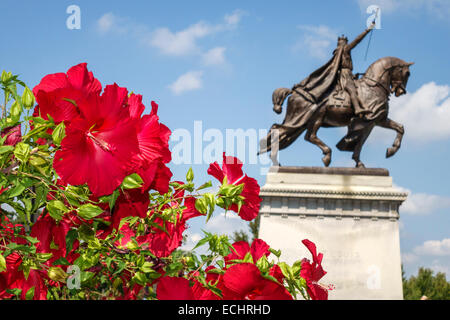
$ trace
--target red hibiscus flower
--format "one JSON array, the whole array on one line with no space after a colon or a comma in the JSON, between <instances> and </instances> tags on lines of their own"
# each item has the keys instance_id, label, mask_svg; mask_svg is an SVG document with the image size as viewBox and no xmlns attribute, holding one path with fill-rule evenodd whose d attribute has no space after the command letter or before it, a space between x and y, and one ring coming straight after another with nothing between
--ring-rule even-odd
<instances>
[{"instance_id":1,"label":"red hibiscus flower","mask_svg":"<svg viewBox=\"0 0 450 320\"><path fill-rule=\"evenodd\" d=\"M223 300L292 300L292 297L284 286L273 281L263 278L258 268L254 264L248 263L243 263L239 264L236 264L227 269L223 277Z\"/></svg>"},{"instance_id":2,"label":"red hibiscus flower","mask_svg":"<svg viewBox=\"0 0 450 320\"><path fill-rule=\"evenodd\" d=\"M47 292L47 288L44 282L44 278L45 276L42 271L31 269L27 277L26 278L22 270L18 270L22 263L22 258L15 251L6 257L6 266L7 268L4 272L0 273L0 283L2 283L5 288L5 292L3 292L3 297L6 298L12 297L6 291L6 289L21 289L21 299L25 301L27 293L31 290L34 291L32 298L35 300L46 300ZM0 288L0 298L2 296L1 287Z\"/></svg>"},{"instance_id":3,"label":"red hibiscus flower","mask_svg":"<svg viewBox=\"0 0 450 320\"><path fill-rule=\"evenodd\" d=\"M145 189L141 188L136 188L138 189L123 190L120 194L116 201L113 212L112 217L112 221L111 228L119 229L120 221L124 218L130 216L137 216L143 218L147 216L148 207L150 202L149 193Z\"/></svg>"},{"instance_id":4,"label":"red hibiscus flower","mask_svg":"<svg viewBox=\"0 0 450 320\"><path fill-rule=\"evenodd\" d=\"M278 282L282 284L285 277L284 276L280 267L276 264L272 266L269 271L269 275L275 278Z\"/></svg>"},{"instance_id":5,"label":"red hibiscus flower","mask_svg":"<svg viewBox=\"0 0 450 320\"><path fill-rule=\"evenodd\" d=\"M51 258L44 263L51 267L52 263L62 257L66 257L69 262L73 262L79 255L72 252L78 248L79 241L77 240L73 243L71 253L67 252L66 247L66 236L72 225L64 219L58 222L53 219L50 215L43 213L38 219L31 229L31 236L36 238L40 241L36 245L36 249L38 253L51 253L53 254Z\"/></svg>"},{"instance_id":6,"label":"red hibiscus flower","mask_svg":"<svg viewBox=\"0 0 450 320\"><path fill-rule=\"evenodd\" d=\"M45 119L48 119L48 114L52 117L56 123L64 121L69 122L80 114L77 107L79 103L90 95L98 95L102 88L100 82L94 78L92 72L88 72L86 63L82 63L70 68L67 72L67 74L61 73L50 74L44 77L38 85L33 88L33 92L36 98L38 105L36 106L35 113Z\"/></svg>"},{"instance_id":7,"label":"red hibiscus flower","mask_svg":"<svg viewBox=\"0 0 450 320\"><path fill-rule=\"evenodd\" d=\"M160 300L217 300L220 298L209 290L201 285L198 281L192 279L193 286L190 285L190 281L184 278L178 277L167 277L167 276L158 280L157 291L157 299Z\"/></svg>"},{"instance_id":8,"label":"red hibiscus flower","mask_svg":"<svg viewBox=\"0 0 450 320\"><path fill-rule=\"evenodd\" d=\"M151 188L156 190L162 194L167 193L170 179L172 175L171 171L164 165L171 161L171 154L168 144L171 132L166 126L160 123L157 115L158 105L152 101L152 110L149 115L145 115L141 118L142 113L145 107L142 103L142 96L133 94L129 98L128 102L130 110L131 117L137 121L137 137L139 148L139 153L136 161L136 172L144 179L144 188Z\"/></svg>"},{"instance_id":9,"label":"red hibiscus flower","mask_svg":"<svg viewBox=\"0 0 450 320\"><path fill-rule=\"evenodd\" d=\"M256 239L252 242L251 246L245 241L240 241L236 242L232 245L235 251L233 251L228 255L224 259L227 265L231 263L231 260L242 260L249 253L251 254L254 264L263 256L267 257L270 255L269 246L267 243L260 239Z\"/></svg>"},{"instance_id":10,"label":"red hibiscus flower","mask_svg":"<svg viewBox=\"0 0 450 320\"><path fill-rule=\"evenodd\" d=\"M165 232L158 228L152 227L150 232L145 236L138 237L138 241L148 243L151 252L158 257L167 257L176 249L181 246L183 238L183 233L187 228L187 221L195 217L202 215L200 212L195 209L195 199L190 197L186 198L184 203L186 207L183 211L182 217L178 219L176 224L169 221L165 221L159 217L154 220L155 223L165 228L167 232Z\"/></svg>"},{"instance_id":11,"label":"red hibiscus flower","mask_svg":"<svg viewBox=\"0 0 450 320\"><path fill-rule=\"evenodd\" d=\"M157 290L157 300L195 300L195 298L192 289L189 284L189 280L184 278L174 277L163 277L158 281Z\"/></svg>"},{"instance_id":12,"label":"red hibiscus flower","mask_svg":"<svg viewBox=\"0 0 450 320\"><path fill-rule=\"evenodd\" d=\"M143 246L145 245L154 255L160 258L169 256L174 250L181 246L183 238L183 233L187 227L186 222L190 219L202 215L200 212L195 209L195 198L189 197L185 199L185 208L181 217L179 217L176 223L164 220L160 217L155 217L153 220L154 226L148 227L145 234L135 237L138 245ZM121 246L126 247L127 243L134 237L136 236L136 232L131 228L128 223L125 223L120 230L120 232L124 237L119 241ZM136 215L133 211L129 211L129 215ZM176 202L171 205L176 206L180 204ZM120 214L125 215L125 212ZM160 228L156 227L157 224Z\"/></svg>"},{"instance_id":13,"label":"red hibiscus flower","mask_svg":"<svg viewBox=\"0 0 450 320\"><path fill-rule=\"evenodd\" d=\"M1 137L4 138L6 134L7 136L4 145L6 145L15 146L17 143L21 141L21 128L20 124L13 127L9 127L5 128L1 131Z\"/></svg>"},{"instance_id":14,"label":"red hibiscus flower","mask_svg":"<svg viewBox=\"0 0 450 320\"><path fill-rule=\"evenodd\" d=\"M303 259L301 267L300 276L306 280L307 287L307 291L312 300L328 300L328 289L317 282L327 273L322 268L321 264L323 257L322 253L317 254L316 247L314 243L306 239L301 242L308 248L311 253L313 258L312 264L308 259Z\"/></svg>"},{"instance_id":15,"label":"red hibiscus flower","mask_svg":"<svg viewBox=\"0 0 450 320\"><path fill-rule=\"evenodd\" d=\"M100 97L92 96L80 103L79 107L81 115L71 122L66 129L66 135L61 144L62 149L56 152L53 166L63 182L67 184L78 185L87 184L95 196L111 194L121 183L130 172L132 159L139 153L135 124L129 116L129 111L124 107L127 97L127 90L114 84L106 87L104 92Z\"/></svg>"},{"instance_id":16,"label":"red hibiscus flower","mask_svg":"<svg viewBox=\"0 0 450 320\"><path fill-rule=\"evenodd\" d=\"M231 205L229 209L238 213L243 220L250 221L256 218L259 212L261 199L259 196L260 187L255 179L243 174L242 167L242 162L238 159L234 157L228 156L226 156L224 152L223 157L222 169L217 162L211 163L207 172L223 183L225 176L227 179L227 183L230 184L237 185L244 184L243 192L240 194L244 199L244 203L240 209L238 212L238 205L236 204Z\"/></svg>"}]
</instances>

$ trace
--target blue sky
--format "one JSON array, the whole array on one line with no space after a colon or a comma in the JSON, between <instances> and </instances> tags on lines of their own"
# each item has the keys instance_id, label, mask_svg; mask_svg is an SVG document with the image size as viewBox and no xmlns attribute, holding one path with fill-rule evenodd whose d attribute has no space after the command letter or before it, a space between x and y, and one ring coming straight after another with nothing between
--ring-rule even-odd
<instances>
[{"instance_id":1,"label":"blue sky","mask_svg":"<svg viewBox=\"0 0 450 320\"><path fill-rule=\"evenodd\" d=\"M353 38L365 28L367 17L366 8L373 3L381 7L381 29L375 30L366 59L367 38L353 52L354 72L363 72L374 60L386 56L395 56L407 61L413 61L407 96L391 99L391 118L405 125L406 132L402 148L392 159L384 159L385 150L392 142L395 134L384 129L376 129L363 150L361 159L370 167L383 167L389 170L397 186L411 192L408 201L401 208L401 248L406 275L417 272L419 265L450 273L450 172L448 168L450 133L450 82L448 74L450 67L450 2L443 0L411 0L285 1L269 2L253 1L138 1L128 2L96 1L18 1L4 0L0 3L3 25L0 67L19 75L31 87L35 86L45 74L65 71L73 65L84 62L104 86L114 82L144 96L144 103L149 107L151 99L158 102L161 121L175 131L183 128L194 135L194 121L202 121L203 131L220 132L224 135L227 129L266 130L275 122L280 124L285 116L273 114L271 99L272 91L279 87L291 87L329 59L339 34ZM321 166L321 153L318 148L300 139L279 155L283 165ZM350 153L339 152L334 146L344 134L343 129L321 129L318 136L334 149L332 166L353 166ZM219 213L208 225L208 230L230 232L247 226L232 217L224 219ZM264 156L257 164L247 161L256 150L247 147L244 159L246 172L264 185L265 179L261 169ZM81 11L81 29L68 29L65 22L70 15L65 11L69 5L78 5ZM192 164L198 183L209 179L206 173L208 163ZM175 178L182 179L190 164L171 164ZM202 221L192 223L188 233L197 239Z\"/></svg>"}]
</instances>

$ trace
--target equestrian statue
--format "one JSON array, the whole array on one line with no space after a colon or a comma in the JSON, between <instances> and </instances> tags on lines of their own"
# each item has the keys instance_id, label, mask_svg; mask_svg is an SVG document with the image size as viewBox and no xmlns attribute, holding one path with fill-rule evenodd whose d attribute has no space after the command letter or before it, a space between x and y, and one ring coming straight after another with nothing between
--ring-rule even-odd
<instances>
[{"instance_id":1,"label":"equestrian statue","mask_svg":"<svg viewBox=\"0 0 450 320\"><path fill-rule=\"evenodd\" d=\"M328 167L331 162L331 149L321 140L317 136L317 131L322 127L348 127L347 135L339 141L337 145L338 150L354 152L352 158L356 163L356 167L365 168L360 159L360 153L363 145L374 127L378 126L395 130L397 135L392 146L387 149L386 157L391 157L399 150L404 132L404 126L388 118L390 93L398 97L406 93L406 87L410 72L409 68L413 63L404 61L395 57L384 57L371 64L364 74L353 75L353 65L350 51L355 47L371 32L375 25L373 23L349 44L346 37L342 36L338 38L337 47L329 61L291 89L287 88L279 88L274 91L272 97L274 111L279 114L282 112L282 106L287 97L287 109L285 118L282 124L273 124L267 136L260 141L259 155L269 151L274 166L280 166L277 159L278 151L287 148L305 131L305 140L317 145L322 151L324 155L322 159L324 165Z\"/></svg>"}]
</instances>

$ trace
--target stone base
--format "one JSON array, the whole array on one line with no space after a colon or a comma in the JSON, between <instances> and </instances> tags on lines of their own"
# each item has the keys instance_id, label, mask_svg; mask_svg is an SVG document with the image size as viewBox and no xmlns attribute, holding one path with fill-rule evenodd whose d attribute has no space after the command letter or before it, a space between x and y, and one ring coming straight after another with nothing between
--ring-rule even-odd
<instances>
[{"instance_id":1,"label":"stone base","mask_svg":"<svg viewBox=\"0 0 450 320\"><path fill-rule=\"evenodd\" d=\"M392 187L392 180L388 171L384 169L329 168L294 167L272 167L267 175L266 185L261 189L262 202L259 236L275 249L281 249L282 253L281 260L291 263L304 257L311 259L310 254L300 241L307 238L317 244L318 251L324 254L323 266L327 273L320 281L325 284L333 284L336 288L328 294L330 299L403 299L399 237L399 207L408 195Z\"/></svg>"}]
</instances>

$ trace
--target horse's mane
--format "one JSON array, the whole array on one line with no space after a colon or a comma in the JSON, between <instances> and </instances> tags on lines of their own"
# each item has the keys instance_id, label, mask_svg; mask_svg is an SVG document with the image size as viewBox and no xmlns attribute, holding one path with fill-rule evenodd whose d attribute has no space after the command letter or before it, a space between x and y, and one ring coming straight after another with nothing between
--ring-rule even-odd
<instances>
[{"instance_id":1,"label":"horse's mane","mask_svg":"<svg viewBox=\"0 0 450 320\"><path fill-rule=\"evenodd\" d=\"M384 57L377 60L369 66L369 67L364 75L364 77L379 81L384 72L387 70L397 66L401 66L408 65L408 63L401 59L396 57Z\"/></svg>"}]
</instances>

